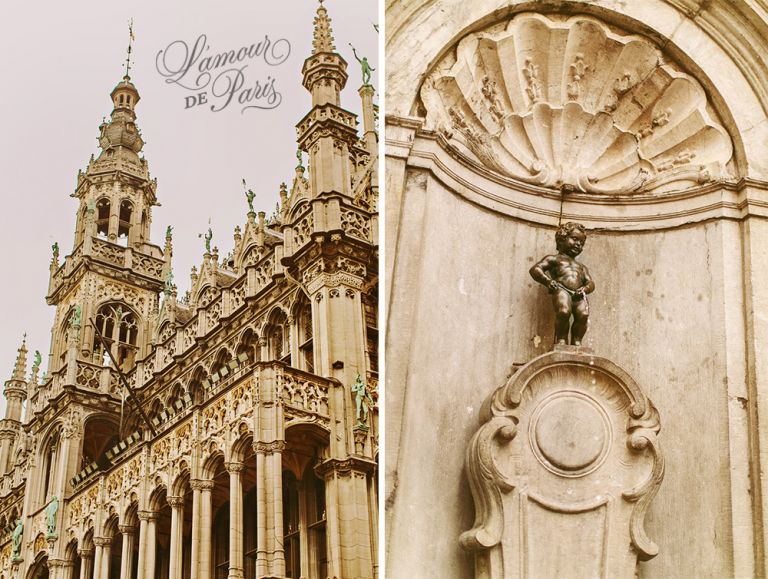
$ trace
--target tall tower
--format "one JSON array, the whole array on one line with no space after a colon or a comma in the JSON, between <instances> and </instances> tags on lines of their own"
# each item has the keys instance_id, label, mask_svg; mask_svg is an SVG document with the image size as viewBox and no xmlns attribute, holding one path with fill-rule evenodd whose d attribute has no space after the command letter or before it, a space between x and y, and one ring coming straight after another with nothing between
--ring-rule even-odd
<instances>
[{"instance_id":1,"label":"tall tower","mask_svg":"<svg viewBox=\"0 0 768 579\"><path fill-rule=\"evenodd\" d=\"M370 424L364 424L356 410L354 385L366 382L369 390L374 390L377 378L376 321L378 218L375 206L375 180L376 148L358 137L356 116L341 107L340 94L348 79L347 63L336 51L328 12L321 2L314 21L313 52L303 65L303 84L312 96L312 109L297 125L298 147L309 155L308 188L302 189L303 168L298 166L296 183L285 212L284 229L285 254L282 261L290 275L302 281L307 291L314 323L314 361L316 374L341 381L347 403L340 399L333 405L336 416L332 422L328 457L314 469L325 482L329 521L336 521L328 530L330 558L339 564L335 571L340 577L371 577L375 574L376 556L375 505L366 504L365 497L374 497L377 449ZM361 92L365 120L373 120L372 87L365 85ZM372 122L364 128L370 129L369 142L375 143Z\"/></svg>"},{"instance_id":2,"label":"tall tower","mask_svg":"<svg viewBox=\"0 0 768 579\"><path fill-rule=\"evenodd\" d=\"M127 372L149 351L152 326L150 320L157 312L159 294L167 266L161 249L149 242L152 206L156 205L156 182L150 178L147 163L140 155L144 143L136 122L135 107L141 97L127 73L110 93L113 106L110 118L99 125L99 153L78 176L74 196L79 202L72 252L60 264L56 245L51 265L47 303L56 307L50 350L47 379L40 385L34 375L29 384L29 399L25 429L33 442L36 457L27 464L24 503L25 528L35 525L34 513L54 502L67 500L73 489L68 481L87 464L100 464L106 451L121 438L121 384L114 363ZM60 556L64 546L55 540L62 533L63 523L59 516L56 530L47 529L46 539L51 541L50 557Z\"/></svg>"},{"instance_id":3,"label":"tall tower","mask_svg":"<svg viewBox=\"0 0 768 579\"><path fill-rule=\"evenodd\" d=\"M76 373L74 360L103 366L108 357L97 335L100 331L122 370L129 370L138 358L146 354L150 335L148 319L157 306L166 267L161 248L150 244L151 209L156 203L156 180L151 180L146 160L139 155L144 143L136 122L135 107L141 97L127 74L110 93L113 107L110 119L101 122L99 140L101 153L90 161L85 172L79 172L74 196L79 200L73 250L61 266L53 259L47 302L57 307L56 320L52 333L50 369L55 372L67 365L69 371ZM79 306L82 330L76 338L70 339L68 328L73 313Z\"/></svg>"}]
</instances>

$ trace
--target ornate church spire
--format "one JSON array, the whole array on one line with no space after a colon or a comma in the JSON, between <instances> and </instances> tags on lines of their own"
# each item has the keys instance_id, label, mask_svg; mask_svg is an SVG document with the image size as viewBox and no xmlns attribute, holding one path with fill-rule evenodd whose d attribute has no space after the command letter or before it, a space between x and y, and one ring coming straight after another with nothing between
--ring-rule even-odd
<instances>
[{"instance_id":1,"label":"ornate church spire","mask_svg":"<svg viewBox=\"0 0 768 579\"><path fill-rule=\"evenodd\" d=\"M24 381L25 377L27 361L26 335L25 333L21 346L19 347L12 377L12 380Z\"/></svg>"},{"instance_id":2,"label":"ornate church spire","mask_svg":"<svg viewBox=\"0 0 768 579\"><path fill-rule=\"evenodd\" d=\"M323 5L323 0L320 0L320 5L317 10L317 15L314 20L313 49L313 55L322 52L330 53L335 52L334 40L330 26L331 20L327 15L327 11Z\"/></svg>"},{"instance_id":3,"label":"ornate church spire","mask_svg":"<svg viewBox=\"0 0 768 579\"><path fill-rule=\"evenodd\" d=\"M321 2L314 20L313 45L312 55L305 61L302 71L304 76L303 85L312 94L313 106L318 106L330 103L339 106L340 102L339 95L346 83L348 76L346 72L347 63L340 55L336 53L330 24L331 22L326 9Z\"/></svg>"}]
</instances>

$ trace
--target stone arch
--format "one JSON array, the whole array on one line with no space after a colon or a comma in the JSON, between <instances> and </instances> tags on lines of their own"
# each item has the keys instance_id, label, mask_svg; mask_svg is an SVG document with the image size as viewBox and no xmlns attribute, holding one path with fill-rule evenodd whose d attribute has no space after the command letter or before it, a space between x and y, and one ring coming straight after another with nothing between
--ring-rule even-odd
<instances>
[{"instance_id":1,"label":"stone arch","mask_svg":"<svg viewBox=\"0 0 768 579\"><path fill-rule=\"evenodd\" d=\"M49 571L47 563L48 561L48 555L47 551L39 551L36 555L26 575L26 579L48 579L49 575Z\"/></svg>"},{"instance_id":2,"label":"stone arch","mask_svg":"<svg viewBox=\"0 0 768 579\"><path fill-rule=\"evenodd\" d=\"M109 222L111 211L111 201L108 197L104 196L96 201L94 218L96 226L96 231L97 235L107 238L109 234Z\"/></svg>"},{"instance_id":3,"label":"stone arch","mask_svg":"<svg viewBox=\"0 0 768 579\"><path fill-rule=\"evenodd\" d=\"M123 370L127 371L134 367L141 338L143 320L140 314L131 306L124 301L108 299L98 304L95 310L94 322L109 346L112 355ZM111 363L98 336L94 333L92 348L94 362L101 364L107 362Z\"/></svg>"},{"instance_id":4,"label":"stone arch","mask_svg":"<svg viewBox=\"0 0 768 579\"><path fill-rule=\"evenodd\" d=\"M243 462L247 456L251 454L253 450L253 434L245 421L242 420L237 430L237 434L230 446L229 455L229 460L236 462Z\"/></svg>"},{"instance_id":5,"label":"stone arch","mask_svg":"<svg viewBox=\"0 0 768 579\"><path fill-rule=\"evenodd\" d=\"M225 453L221 446L215 441L211 441L211 442L202 454L203 458L201 466L201 472L204 479L212 479L221 468L226 459Z\"/></svg>"},{"instance_id":6,"label":"stone arch","mask_svg":"<svg viewBox=\"0 0 768 579\"><path fill-rule=\"evenodd\" d=\"M208 373L203 365L199 365L191 374L191 376L188 387L189 394L194 404L198 404L204 399L205 393L205 389L203 385L208 379L209 374Z\"/></svg>"},{"instance_id":7,"label":"stone arch","mask_svg":"<svg viewBox=\"0 0 768 579\"><path fill-rule=\"evenodd\" d=\"M278 304L272 308L266 318L266 322L263 335L266 337L268 346L268 359L284 361L289 364L291 353L290 338L289 313L285 308Z\"/></svg>"},{"instance_id":8,"label":"stone arch","mask_svg":"<svg viewBox=\"0 0 768 579\"><path fill-rule=\"evenodd\" d=\"M36 503L41 506L47 503L51 496L51 490L54 483L54 478L58 463L62 458L59 453L59 445L61 441L62 429L62 421L56 421L48 428L46 433L42 436L38 451L38 460L37 464L40 465Z\"/></svg>"},{"instance_id":9,"label":"stone arch","mask_svg":"<svg viewBox=\"0 0 768 579\"><path fill-rule=\"evenodd\" d=\"M235 352L235 357L240 361L242 355L245 355L247 359L247 363L252 363L260 360L259 334L252 328L248 327L240 335Z\"/></svg>"},{"instance_id":10,"label":"stone arch","mask_svg":"<svg viewBox=\"0 0 768 579\"><path fill-rule=\"evenodd\" d=\"M183 403L183 399L186 393L186 389L181 382L176 382L170 389L167 396L165 406L169 409L175 409L178 403Z\"/></svg>"},{"instance_id":11,"label":"stone arch","mask_svg":"<svg viewBox=\"0 0 768 579\"><path fill-rule=\"evenodd\" d=\"M215 373L221 373L222 368L225 367L228 362L233 359L232 353L230 351L226 346L222 346L215 355L211 358L210 375L212 375Z\"/></svg>"},{"instance_id":12,"label":"stone arch","mask_svg":"<svg viewBox=\"0 0 768 579\"><path fill-rule=\"evenodd\" d=\"M135 210L134 205L131 200L125 198L120 201L118 220L118 242L123 238L126 245L129 241L134 210Z\"/></svg>"},{"instance_id":13,"label":"stone arch","mask_svg":"<svg viewBox=\"0 0 768 579\"><path fill-rule=\"evenodd\" d=\"M761 158L760 143L765 141L766 128L764 122L768 108L768 82L766 78L766 59L757 55L752 47L760 45L762 35L752 23L762 21L746 3L735 3L732 12L707 10L706 18L698 18L693 25L684 27L679 24L689 16L678 11L677 3L667 0L656 0L640 5L631 3L613 4L608 8L580 3L546 0L535 5L536 12L547 13L561 11L568 14L581 13L599 18L615 26L643 33L685 66L710 94L712 102L729 128L736 148L736 160L740 174L763 179L768 173L768 163ZM388 57L393 61L416 58L418 62L429 63L424 67L405 67L388 73L387 98L392 104L391 115L420 116L421 112L417 94L424 71L431 69L463 36L531 8L530 3L516 2L502 9L489 0L476 1L460 18L445 20L445 25L434 31L427 42L411 28L419 19L411 18L415 12L431 13L441 11L443 2L430 2L419 0L388 18L391 25L387 40ZM740 25L740 34L712 35L710 30L729 29Z\"/></svg>"},{"instance_id":14,"label":"stone arch","mask_svg":"<svg viewBox=\"0 0 768 579\"><path fill-rule=\"evenodd\" d=\"M94 412L86 416L83 421L83 435L81 443L81 463L85 466L94 462L102 468L110 467L110 462L106 455L107 451L120 441L119 424L114 416L100 412Z\"/></svg>"}]
</instances>

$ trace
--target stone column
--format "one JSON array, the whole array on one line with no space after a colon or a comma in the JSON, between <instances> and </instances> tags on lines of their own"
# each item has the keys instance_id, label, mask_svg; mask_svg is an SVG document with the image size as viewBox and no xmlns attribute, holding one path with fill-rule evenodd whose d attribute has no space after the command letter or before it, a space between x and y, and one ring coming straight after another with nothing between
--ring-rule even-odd
<instances>
[{"instance_id":1,"label":"stone column","mask_svg":"<svg viewBox=\"0 0 768 579\"><path fill-rule=\"evenodd\" d=\"M273 516L274 534L276 538L276 546L274 554L274 560L273 571L276 576L283 576L285 573L285 553L283 541L284 536L283 517L282 464L282 451L285 446L285 442L281 441L276 441L271 444L272 449L271 458L272 466L272 477L270 482L273 487L274 493L272 501L273 509Z\"/></svg>"},{"instance_id":2,"label":"stone column","mask_svg":"<svg viewBox=\"0 0 768 579\"><path fill-rule=\"evenodd\" d=\"M261 577L267 574L268 570L268 562L266 554L267 548L266 505L266 493L264 473L265 465L265 453L263 443L254 443L253 447L256 454L256 487L257 498L256 513L257 523L256 527L257 531L257 549L256 576Z\"/></svg>"},{"instance_id":3,"label":"stone column","mask_svg":"<svg viewBox=\"0 0 768 579\"><path fill-rule=\"evenodd\" d=\"M146 564L145 579L154 579L155 575L156 555L157 548L156 545L156 529L157 513L152 512L149 515L147 522L147 542L145 546L146 552Z\"/></svg>"},{"instance_id":4,"label":"stone column","mask_svg":"<svg viewBox=\"0 0 768 579\"><path fill-rule=\"evenodd\" d=\"M326 489L327 523L327 535L329 551L329 575L370 579L374 577L372 551L373 544L368 495L367 476L375 470L375 463L362 457L356 457L345 460L328 459L315 468L316 473L325 481Z\"/></svg>"},{"instance_id":5,"label":"stone column","mask_svg":"<svg viewBox=\"0 0 768 579\"><path fill-rule=\"evenodd\" d=\"M106 539L102 537L94 537L95 552L93 562L93 579L101 579L102 562L103 550L103 541Z\"/></svg>"},{"instance_id":6,"label":"stone column","mask_svg":"<svg viewBox=\"0 0 768 579\"><path fill-rule=\"evenodd\" d=\"M78 553L81 559L80 574L79 579L91 579L93 566L93 550L89 549L80 549Z\"/></svg>"},{"instance_id":7,"label":"stone column","mask_svg":"<svg viewBox=\"0 0 768 579\"><path fill-rule=\"evenodd\" d=\"M152 577L147 574L147 556L148 546L147 539L149 518L152 516L152 513L147 511L139 511L138 516L140 522L139 531L139 542L138 565L138 570L137 579L143 579L147 578L152 579Z\"/></svg>"},{"instance_id":8,"label":"stone column","mask_svg":"<svg viewBox=\"0 0 768 579\"><path fill-rule=\"evenodd\" d=\"M111 545L112 537L108 538L103 538L104 541L102 549L101 568L101 579L109 579L110 574L111 554Z\"/></svg>"},{"instance_id":9,"label":"stone column","mask_svg":"<svg viewBox=\"0 0 768 579\"><path fill-rule=\"evenodd\" d=\"M169 579L181 579L182 571L183 537L184 511L184 496L169 496L167 500L172 509L171 516L171 529L169 551Z\"/></svg>"},{"instance_id":10,"label":"stone column","mask_svg":"<svg viewBox=\"0 0 768 579\"><path fill-rule=\"evenodd\" d=\"M201 492L200 501L201 510L199 556L199 579L210 579L211 575L212 541L212 491L214 487L214 481L210 480L200 481Z\"/></svg>"},{"instance_id":11,"label":"stone column","mask_svg":"<svg viewBox=\"0 0 768 579\"><path fill-rule=\"evenodd\" d=\"M243 503L241 473L244 469L244 464L239 462L229 462L225 465L230 477L230 525L229 548L229 566L228 579L244 579L243 564L243 531L244 527L243 514Z\"/></svg>"},{"instance_id":12,"label":"stone column","mask_svg":"<svg viewBox=\"0 0 768 579\"><path fill-rule=\"evenodd\" d=\"M191 574L190 579L199 579L200 542L201 508L201 504L202 480L190 480L190 485L193 491L192 533L191 542Z\"/></svg>"},{"instance_id":13,"label":"stone column","mask_svg":"<svg viewBox=\"0 0 768 579\"><path fill-rule=\"evenodd\" d=\"M258 533L257 538L259 555L257 576L265 575L278 577L285 576L285 554L283 542L282 467L282 457L281 452L285 445L284 441L274 441L269 443L258 442L253 444L257 454L257 503Z\"/></svg>"},{"instance_id":14,"label":"stone column","mask_svg":"<svg viewBox=\"0 0 768 579\"><path fill-rule=\"evenodd\" d=\"M134 545L136 527L129 525L119 525L119 529L122 535L122 543L121 564L120 579L131 579L132 575L132 564L133 560L132 556Z\"/></svg>"}]
</instances>

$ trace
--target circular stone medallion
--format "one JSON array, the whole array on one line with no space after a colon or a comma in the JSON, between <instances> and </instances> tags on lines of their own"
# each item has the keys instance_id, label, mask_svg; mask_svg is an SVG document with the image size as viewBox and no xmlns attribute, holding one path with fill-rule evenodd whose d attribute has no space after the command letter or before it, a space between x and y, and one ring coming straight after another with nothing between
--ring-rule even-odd
<instances>
[{"instance_id":1,"label":"circular stone medallion","mask_svg":"<svg viewBox=\"0 0 768 579\"><path fill-rule=\"evenodd\" d=\"M605 457L610 446L610 426L608 417L602 407L589 397L577 392L560 392L544 400L535 410L531 420L530 438L532 447L537 458L548 470L564 476L582 476L596 469Z\"/></svg>"}]
</instances>

